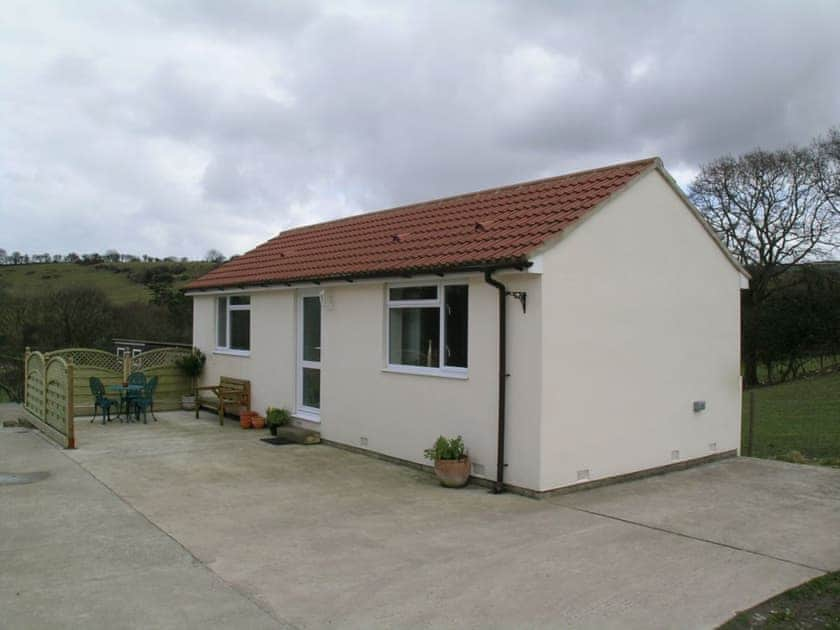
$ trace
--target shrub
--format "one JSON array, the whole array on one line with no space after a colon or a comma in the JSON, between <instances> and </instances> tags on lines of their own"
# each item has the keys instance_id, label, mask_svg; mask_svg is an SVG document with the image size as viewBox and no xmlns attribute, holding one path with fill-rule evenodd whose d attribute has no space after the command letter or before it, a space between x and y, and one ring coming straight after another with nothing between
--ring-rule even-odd
<instances>
[{"instance_id":1,"label":"shrub","mask_svg":"<svg viewBox=\"0 0 840 630\"><path fill-rule=\"evenodd\" d=\"M289 424L291 420L291 414L286 408L280 408L268 407L266 413L266 421L268 426L283 426Z\"/></svg>"},{"instance_id":2,"label":"shrub","mask_svg":"<svg viewBox=\"0 0 840 630\"><path fill-rule=\"evenodd\" d=\"M454 438L448 438L441 436L437 439L433 447L425 450L423 455L430 460L459 460L464 457L465 451L462 435Z\"/></svg>"},{"instance_id":3,"label":"shrub","mask_svg":"<svg viewBox=\"0 0 840 630\"><path fill-rule=\"evenodd\" d=\"M183 373L193 379L197 378L201 373L207 357L198 349L195 347L191 353L177 359L175 362L176 367L180 369Z\"/></svg>"}]
</instances>

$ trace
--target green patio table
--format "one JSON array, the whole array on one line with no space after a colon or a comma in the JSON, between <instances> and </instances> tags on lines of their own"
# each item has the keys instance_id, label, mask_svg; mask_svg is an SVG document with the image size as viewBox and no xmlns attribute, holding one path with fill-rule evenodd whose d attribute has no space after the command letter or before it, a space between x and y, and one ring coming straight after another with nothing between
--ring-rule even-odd
<instances>
[{"instance_id":1,"label":"green patio table","mask_svg":"<svg viewBox=\"0 0 840 630\"><path fill-rule=\"evenodd\" d=\"M133 422L130 411L128 408L128 404L131 397L141 394L145 386L141 385L128 384L126 385L109 385L106 389L110 392L119 393L120 397L120 404L118 407L118 418L122 419L122 412L123 404L125 404L125 420L128 422Z\"/></svg>"}]
</instances>

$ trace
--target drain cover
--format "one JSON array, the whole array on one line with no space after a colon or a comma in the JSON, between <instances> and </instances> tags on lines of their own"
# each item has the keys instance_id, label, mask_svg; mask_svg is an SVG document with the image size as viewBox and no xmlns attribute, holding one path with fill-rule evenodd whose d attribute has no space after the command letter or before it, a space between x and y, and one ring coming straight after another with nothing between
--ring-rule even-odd
<instances>
[{"instance_id":1,"label":"drain cover","mask_svg":"<svg viewBox=\"0 0 840 630\"><path fill-rule=\"evenodd\" d=\"M49 472L41 471L40 472L22 473L6 473L0 472L0 486L5 485L13 485L33 483L44 479L49 476Z\"/></svg>"}]
</instances>

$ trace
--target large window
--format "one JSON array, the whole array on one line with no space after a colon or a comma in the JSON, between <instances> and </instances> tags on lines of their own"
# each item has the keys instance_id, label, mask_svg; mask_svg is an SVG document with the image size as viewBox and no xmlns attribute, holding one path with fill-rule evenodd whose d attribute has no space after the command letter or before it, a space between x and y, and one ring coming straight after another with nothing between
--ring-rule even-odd
<instances>
[{"instance_id":1,"label":"large window","mask_svg":"<svg viewBox=\"0 0 840 630\"><path fill-rule=\"evenodd\" d=\"M224 350L246 352L250 350L250 296L226 296L217 298L216 339L217 349Z\"/></svg>"},{"instance_id":2,"label":"large window","mask_svg":"<svg viewBox=\"0 0 840 630\"><path fill-rule=\"evenodd\" d=\"M388 367L403 368L419 372L450 371L464 372L467 368L468 308L468 286L461 284L433 284L418 286L393 286L388 288Z\"/></svg>"}]
</instances>

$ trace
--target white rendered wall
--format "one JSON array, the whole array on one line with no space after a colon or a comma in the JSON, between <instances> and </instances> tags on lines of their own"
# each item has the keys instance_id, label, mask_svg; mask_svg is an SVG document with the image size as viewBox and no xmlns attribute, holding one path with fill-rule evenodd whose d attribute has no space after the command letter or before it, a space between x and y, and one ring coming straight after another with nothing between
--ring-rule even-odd
<instances>
[{"instance_id":1,"label":"white rendered wall","mask_svg":"<svg viewBox=\"0 0 840 630\"><path fill-rule=\"evenodd\" d=\"M740 275L660 173L648 173L574 229L544 253L543 308L541 490L576 484L579 471L588 470L592 480L673 463L672 451L679 451L680 461L740 447L739 306ZM693 400L705 400L708 408L699 414L692 411Z\"/></svg>"},{"instance_id":2,"label":"white rendered wall","mask_svg":"<svg viewBox=\"0 0 840 630\"><path fill-rule=\"evenodd\" d=\"M385 283L356 283L324 288L326 299L322 314L321 422L316 427L324 438L415 462L429 464L421 454L440 435L462 435L474 463L483 467L482 478L496 478L498 350L498 292L484 282L482 275L463 280L469 284L468 378L460 379L386 372ZM280 290L252 294L250 358L213 354L215 321L214 298L197 296L194 300L194 343L209 356L202 384L217 383L220 375L251 379L254 408L263 411L268 404L295 409L297 290ZM508 420L505 482L535 490L538 484L539 465L540 381L540 278L515 272L497 276L512 290L528 291L528 310L524 315L518 301L507 298L508 329Z\"/></svg>"},{"instance_id":3,"label":"white rendered wall","mask_svg":"<svg viewBox=\"0 0 840 630\"><path fill-rule=\"evenodd\" d=\"M202 385L218 384L220 375L251 380L252 408L264 414L268 406L286 407L291 409L294 403L295 339L295 297L293 292L251 293L251 351L249 357L235 356L215 353L215 298L211 296L197 296L193 298L194 306L193 343L206 354L207 360L201 380Z\"/></svg>"}]
</instances>

